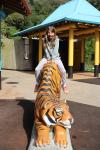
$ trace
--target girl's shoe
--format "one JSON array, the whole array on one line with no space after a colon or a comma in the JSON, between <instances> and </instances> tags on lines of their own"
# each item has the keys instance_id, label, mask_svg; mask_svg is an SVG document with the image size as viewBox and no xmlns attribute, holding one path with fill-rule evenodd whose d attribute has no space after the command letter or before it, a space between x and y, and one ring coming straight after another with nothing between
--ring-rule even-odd
<instances>
[{"instance_id":1,"label":"girl's shoe","mask_svg":"<svg viewBox=\"0 0 100 150\"><path fill-rule=\"evenodd\" d=\"M63 88L64 93L68 94L69 92L67 86L68 85L64 85Z\"/></svg>"},{"instance_id":2,"label":"girl's shoe","mask_svg":"<svg viewBox=\"0 0 100 150\"><path fill-rule=\"evenodd\" d=\"M36 83L34 90L34 92L38 92L38 89L39 87Z\"/></svg>"}]
</instances>

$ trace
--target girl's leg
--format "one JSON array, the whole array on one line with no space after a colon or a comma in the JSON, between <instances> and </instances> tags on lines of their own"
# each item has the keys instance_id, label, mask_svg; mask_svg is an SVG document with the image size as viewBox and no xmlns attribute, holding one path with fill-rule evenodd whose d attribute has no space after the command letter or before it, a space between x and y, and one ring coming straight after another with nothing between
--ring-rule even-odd
<instances>
[{"instance_id":1,"label":"girl's leg","mask_svg":"<svg viewBox=\"0 0 100 150\"><path fill-rule=\"evenodd\" d=\"M36 81L36 85L39 85L39 79L40 73L44 65L47 61L44 57L39 63L35 69L35 75Z\"/></svg>"},{"instance_id":2,"label":"girl's leg","mask_svg":"<svg viewBox=\"0 0 100 150\"><path fill-rule=\"evenodd\" d=\"M65 93L68 93L67 86L66 75L66 71L62 62L60 58L59 59L55 59L54 62L57 64L62 76L62 86Z\"/></svg>"}]
</instances>

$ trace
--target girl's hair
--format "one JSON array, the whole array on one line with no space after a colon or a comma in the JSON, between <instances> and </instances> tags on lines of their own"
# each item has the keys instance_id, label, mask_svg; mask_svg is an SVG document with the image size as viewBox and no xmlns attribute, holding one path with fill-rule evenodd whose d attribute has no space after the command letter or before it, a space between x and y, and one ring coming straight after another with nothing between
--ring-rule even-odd
<instances>
[{"instance_id":1,"label":"girl's hair","mask_svg":"<svg viewBox=\"0 0 100 150\"><path fill-rule=\"evenodd\" d=\"M48 35L48 32L53 32L56 36L56 31L55 27L51 26L49 26L46 31L46 35Z\"/></svg>"},{"instance_id":2,"label":"girl's hair","mask_svg":"<svg viewBox=\"0 0 100 150\"><path fill-rule=\"evenodd\" d=\"M46 33L44 39L44 45L47 44L49 42L51 43L49 43L51 47L54 47L55 45L56 35L56 31L55 27L51 26L49 26L46 31ZM50 41L48 36L48 32L53 32L54 34L54 38ZM45 47L46 46L44 46L44 47Z\"/></svg>"}]
</instances>

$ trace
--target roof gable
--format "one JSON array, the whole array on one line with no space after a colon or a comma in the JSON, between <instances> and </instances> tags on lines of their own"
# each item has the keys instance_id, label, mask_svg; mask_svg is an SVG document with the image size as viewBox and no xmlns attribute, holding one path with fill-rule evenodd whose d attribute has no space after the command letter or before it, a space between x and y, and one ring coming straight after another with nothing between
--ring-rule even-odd
<instances>
[{"instance_id":1,"label":"roof gable","mask_svg":"<svg viewBox=\"0 0 100 150\"><path fill-rule=\"evenodd\" d=\"M59 7L50 15L41 23L43 24L47 24L53 22L58 22L62 20L64 21L65 20L76 21L88 23L100 24L100 11L98 10L87 1L85 0L72 0L64 4Z\"/></svg>"}]
</instances>

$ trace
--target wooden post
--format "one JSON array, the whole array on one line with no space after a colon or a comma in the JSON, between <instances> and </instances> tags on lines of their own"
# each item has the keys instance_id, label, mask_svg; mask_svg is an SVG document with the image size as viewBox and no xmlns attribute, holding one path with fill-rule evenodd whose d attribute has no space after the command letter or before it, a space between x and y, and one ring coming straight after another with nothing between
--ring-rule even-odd
<instances>
[{"instance_id":1,"label":"wooden post","mask_svg":"<svg viewBox=\"0 0 100 150\"><path fill-rule=\"evenodd\" d=\"M68 58L68 78L73 78L73 65L74 59L73 61L74 53L74 33L73 29L70 29L69 32L69 45Z\"/></svg>"},{"instance_id":2,"label":"wooden post","mask_svg":"<svg viewBox=\"0 0 100 150\"><path fill-rule=\"evenodd\" d=\"M43 35L39 34L39 45L38 58L38 63L42 58L42 36Z\"/></svg>"},{"instance_id":3,"label":"wooden post","mask_svg":"<svg viewBox=\"0 0 100 150\"><path fill-rule=\"evenodd\" d=\"M86 39L82 38L81 45L81 60L80 67L80 71L84 71L84 67L85 55L85 40Z\"/></svg>"},{"instance_id":4,"label":"wooden post","mask_svg":"<svg viewBox=\"0 0 100 150\"><path fill-rule=\"evenodd\" d=\"M100 71L100 33L99 35L99 73Z\"/></svg>"},{"instance_id":5,"label":"wooden post","mask_svg":"<svg viewBox=\"0 0 100 150\"><path fill-rule=\"evenodd\" d=\"M97 77L98 77L99 73L99 31L96 31L95 34L95 55L94 68L94 76Z\"/></svg>"},{"instance_id":6,"label":"wooden post","mask_svg":"<svg viewBox=\"0 0 100 150\"><path fill-rule=\"evenodd\" d=\"M1 89L1 71L2 63L1 50L1 18L0 21L0 91Z\"/></svg>"}]
</instances>

